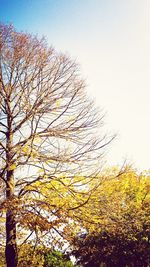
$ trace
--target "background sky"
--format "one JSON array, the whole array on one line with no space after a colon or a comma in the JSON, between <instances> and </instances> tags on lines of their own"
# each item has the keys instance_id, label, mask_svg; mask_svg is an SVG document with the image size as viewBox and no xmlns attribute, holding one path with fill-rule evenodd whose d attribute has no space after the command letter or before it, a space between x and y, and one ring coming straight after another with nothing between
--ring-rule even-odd
<instances>
[{"instance_id":1,"label":"background sky","mask_svg":"<svg viewBox=\"0 0 150 267\"><path fill-rule=\"evenodd\" d=\"M125 159L140 170L150 169L150 97L150 0L43 0L0 0L0 21L4 23L12 23L17 30L36 34L40 37L44 35L47 39L49 44L54 46L56 50L68 53L74 59L80 64L82 76L86 79L88 94L95 99L96 105L101 108L106 112L105 123L105 129L110 134L117 133L117 138L109 148L107 154L108 165L113 165L122 164Z\"/></svg>"}]
</instances>

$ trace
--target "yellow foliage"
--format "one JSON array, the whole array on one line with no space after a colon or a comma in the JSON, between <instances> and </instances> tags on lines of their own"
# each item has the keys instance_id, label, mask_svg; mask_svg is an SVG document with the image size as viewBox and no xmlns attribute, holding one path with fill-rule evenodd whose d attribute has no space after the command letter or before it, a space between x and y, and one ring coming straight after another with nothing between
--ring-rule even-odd
<instances>
[{"instance_id":1,"label":"yellow foliage","mask_svg":"<svg viewBox=\"0 0 150 267\"><path fill-rule=\"evenodd\" d=\"M24 147L23 145L22 152L25 152L23 153L28 154L29 150L29 148L26 144Z\"/></svg>"},{"instance_id":2,"label":"yellow foliage","mask_svg":"<svg viewBox=\"0 0 150 267\"><path fill-rule=\"evenodd\" d=\"M9 165L9 170L15 170L17 166L15 163L13 164L10 166Z\"/></svg>"},{"instance_id":3,"label":"yellow foliage","mask_svg":"<svg viewBox=\"0 0 150 267\"><path fill-rule=\"evenodd\" d=\"M25 244L19 248L19 261L18 266L21 267L30 267L28 266L35 267L43 267L44 265L44 257L40 252L39 254L37 250L36 250L28 244Z\"/></svg>"},{"instance_id":4,"label":"yellow foliage","mask_svg":"<svg viewBox=\"0 0 150 267\"><path fill-rule=\"evenodd\" d=\"M114 176L114 178L108 176L102 183L95 191L91 196L88 203L80 209L80 216L84 226L87 227L89 231L93 231L97 227L118 227L117 222L120 222L120 227L123 227L124 223L128 216L128 213L132 215L134 219L134 224L139 228L138 222L144 212L148 212L150 200L150 189L149 191L150 184L150 180L148 175L138 175L134 170L129 170L118 176Z\"/></svg>"}]
</instances>

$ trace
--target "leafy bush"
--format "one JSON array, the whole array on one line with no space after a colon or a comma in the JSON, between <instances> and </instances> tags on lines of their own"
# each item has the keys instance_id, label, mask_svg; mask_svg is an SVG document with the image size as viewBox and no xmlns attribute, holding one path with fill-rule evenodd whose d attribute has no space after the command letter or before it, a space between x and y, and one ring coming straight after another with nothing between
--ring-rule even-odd
<instances>
[{"instance_id":1,"label":"leafy bush","mask_svg":"<svg viewBox=\"0 0 150 267\"><path fill-rule=\"evenodd\" d=\"M45 258L44 267L73 267L73 263L72 263L67 255L65 255L58 251L51 251L53 252L49 252L45 253L44 260Z\"/></svg>"}]
</instances>

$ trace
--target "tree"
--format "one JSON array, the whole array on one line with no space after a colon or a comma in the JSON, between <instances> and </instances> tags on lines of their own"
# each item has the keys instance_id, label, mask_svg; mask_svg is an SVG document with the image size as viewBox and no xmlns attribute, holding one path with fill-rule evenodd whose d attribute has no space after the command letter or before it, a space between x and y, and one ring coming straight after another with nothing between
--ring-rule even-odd
<instances>
[{"instance_id":1,"label":"tree","mask_svg":"<svg viewBox=\"0 0 150 267\"><path fill-rule=\"evenodd\" d=\"M48 47L44 39L39 40L36 36L18 32L11 26L0 25L0 137L0 145L1 167L0 178L4 188L0 208L4 215L6 210L6 247L5 251L6 257L7 267L17 267L18 257L16 235L16 229L20 233L21 229L26 229L29 236L34 232L37 243L39 239L39 232L48 231L52 230L56 232L61 223L65 223L68 213L71 209L75 209L87 202L91 194L87 185L96 175L96 163L100 164L100 160L105 145L111 141L104 136L98 139L95 133L99 123L102 119L93 105L86 95L84 89L85 85L79 74L78 67L70 58Z\"/></svg>"},{"instance_id":2,"label":"tree","mask_svg":"<svg viewBox=\"0 0 150 267\"><path fill-rule=\"evenodd\" d=\"M108 179L99 187L95 193L95 200L90 199L91 205L89 202L86 208L86 214L90 214L89 216L91 225L89 224L89 220L87 220L86 227L86 233L82 234L75 238L75 248L74 253L78 260L77 262L82 264L84 266L91 266L99 267L102 262L106 264L107 267L112 266L121 267L130 266L147 267L150 263L150 210L150 193L149 188L150 186L149 173L138 174L132 170L128 170L127 172L114 179Z\"/></svg>"}]
</instances>

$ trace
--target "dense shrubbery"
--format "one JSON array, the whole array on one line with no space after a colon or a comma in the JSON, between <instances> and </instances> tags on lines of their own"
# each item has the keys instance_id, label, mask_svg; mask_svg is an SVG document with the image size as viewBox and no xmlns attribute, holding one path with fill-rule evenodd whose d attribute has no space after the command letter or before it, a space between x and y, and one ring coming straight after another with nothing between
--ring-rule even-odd
<instances>
[{"instance_id":1,"label":"dense shrubbery","mask_svg":"<svg viewBox=\"0 0 150 267\"><path fill-rule=\"evenodd\" d=\"M68 256L67 255L63 255L61 252L57 251L51 251L53 252L49 252L45 253L44 258L44 267L73 267L73 265Z\"/></svg>"},{"instance_id":2,"label":"dense shrubbery","mask_svg":"<svg viewBox=\"0 0 150 267\"><path fill-rule=\"evenodd\" d=\"M25 245L25 246L21 248L19 255L19 267L26 267L30 266L35 267L72 267L73 265L68 256L59 251L52 250L47 248L43 246L42 247L38 246L36 249L33 247L29 245Z\"/></svg>"},{"instance_id":3,"label":"dense shrubbery","mask_svg":"<svg viewBox=\"0 0 150 267\"><path fill-rule=\"evenodd\" d=\"M18 267L64 267L73 267L73 264L68 256L59 251L51 250L43 246L39 246L35 248L32 246L28 244L25 244L19 248L19 258ZM4 255L4 251L0 253L0 267L6 267L5 259Z\"/></svg>"}]
</instances>

